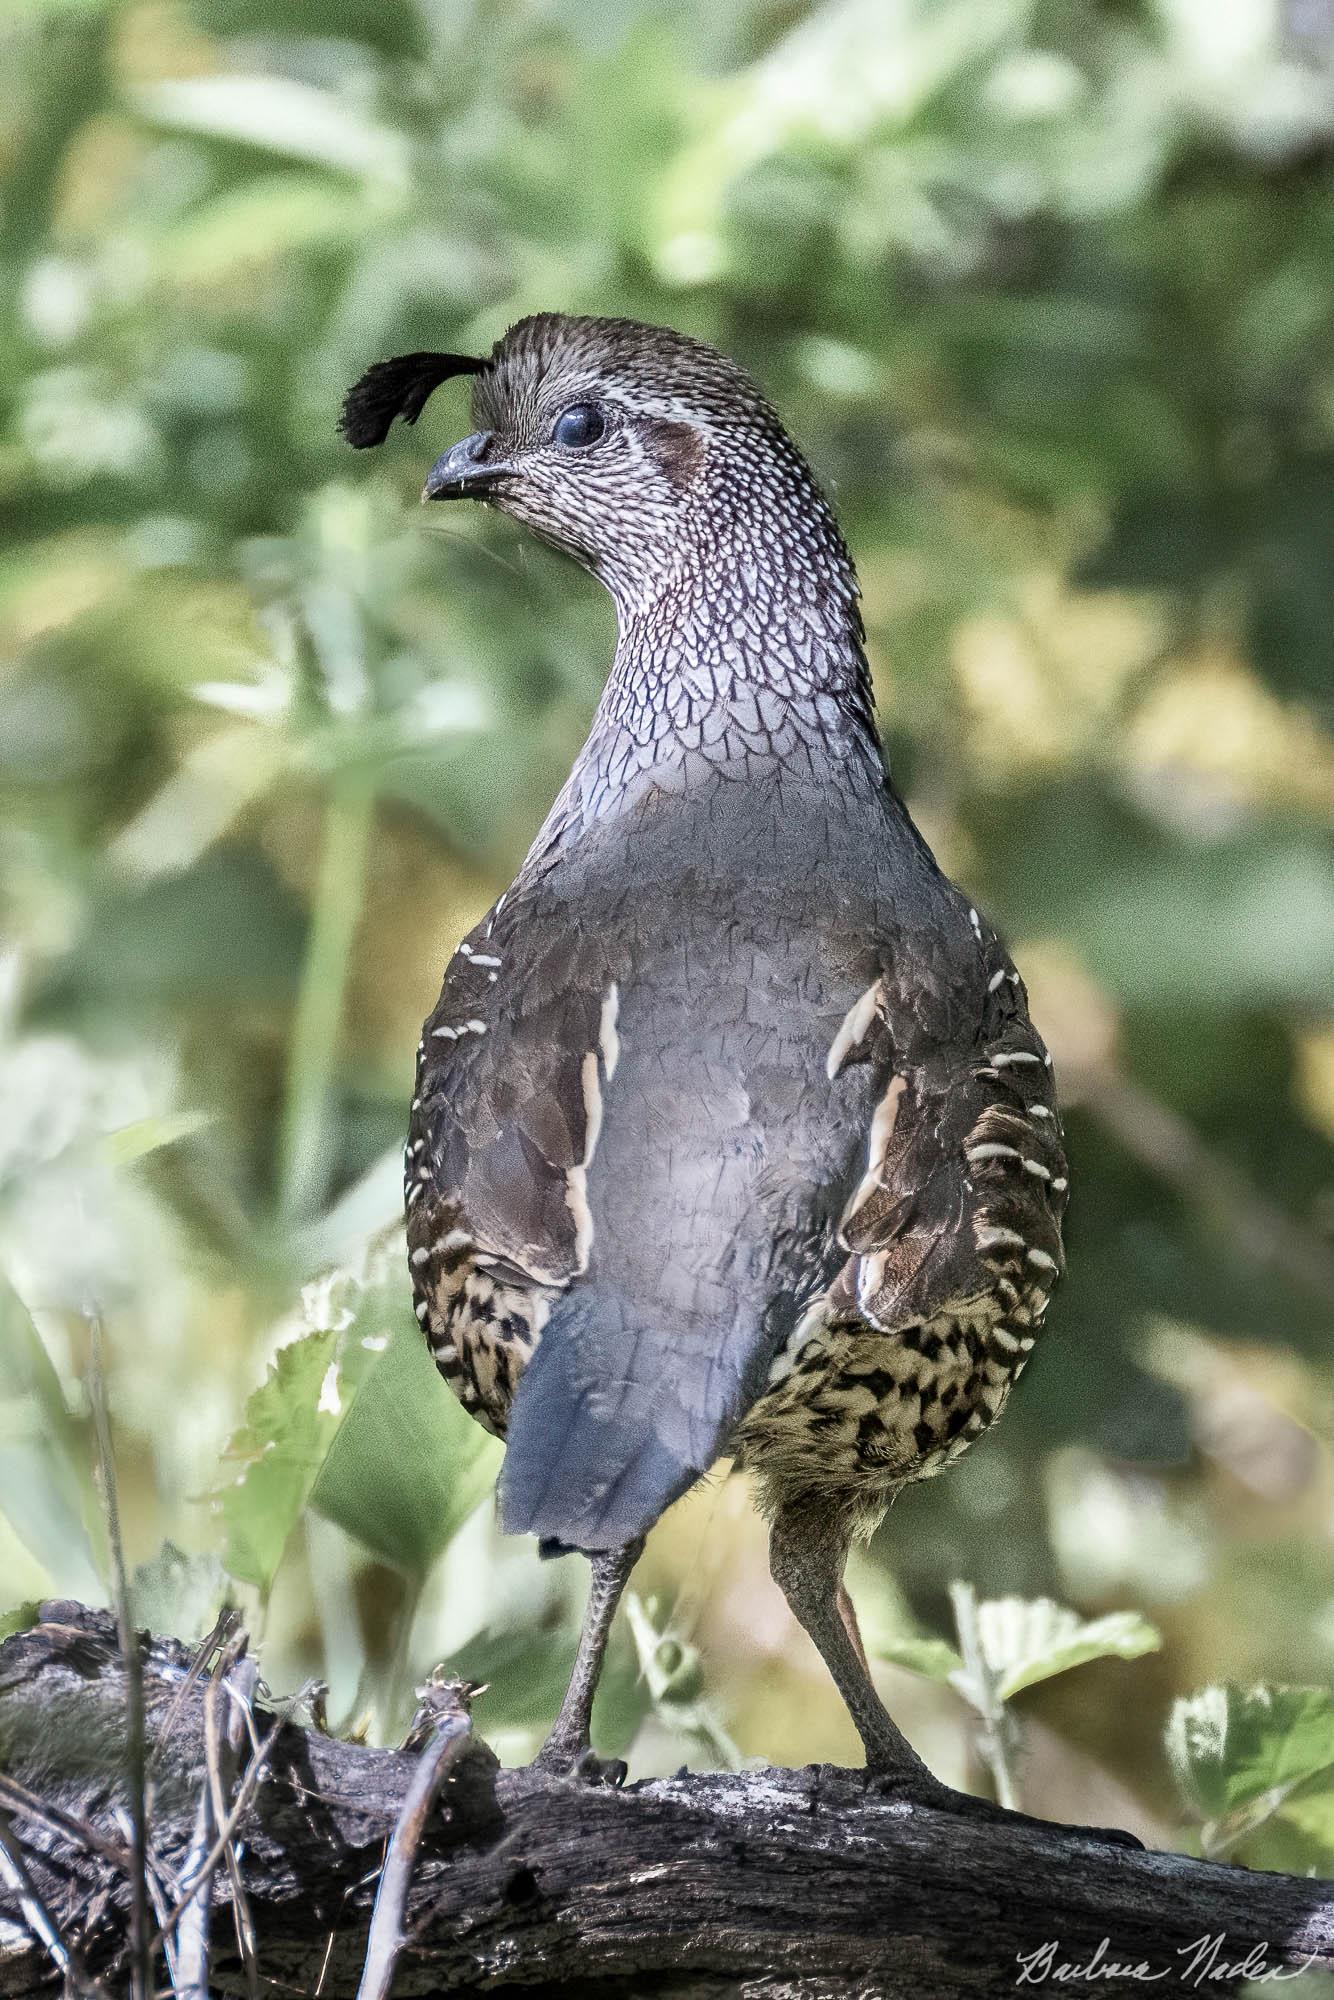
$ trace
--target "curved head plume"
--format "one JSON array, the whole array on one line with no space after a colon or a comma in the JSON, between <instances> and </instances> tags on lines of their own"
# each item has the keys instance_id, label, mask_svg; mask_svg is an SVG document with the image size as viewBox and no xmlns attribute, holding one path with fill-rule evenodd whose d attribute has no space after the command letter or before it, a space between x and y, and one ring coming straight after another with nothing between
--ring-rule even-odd
<instances>
[{"instance_id":1,"label":"curved head plume","mask_svg":"<svg viewBox=\"0 0 1334 2000\"><path fill-rule=\"evenodd\" d=\"M477 374L488 365L484 359L447 353L422 351L379 362L369 367L344 397L338 428L349 444L359 449L383 444L395 418L401 416L406 424L415 424L433 390L455 376Z\"/></svg>"}]
</instances>

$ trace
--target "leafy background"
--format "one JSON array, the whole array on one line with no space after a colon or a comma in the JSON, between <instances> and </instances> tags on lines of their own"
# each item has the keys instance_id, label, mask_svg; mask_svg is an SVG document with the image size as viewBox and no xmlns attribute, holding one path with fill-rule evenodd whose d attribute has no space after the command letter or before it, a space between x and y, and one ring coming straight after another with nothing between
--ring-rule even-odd
<instances>
[{"instance_id":1,"label":"leafy background","mask_svg":"<svg viewBox=\"0 0 1334 2000\"><path fill-rule=\"evenodd\" d=\"M507 1758L530 1753L568 1669L584 1576L497 1536L488 1501L495 1450L456 1410L418 1348L393 1228L414 1043L451 945L513 873L586 728L613 637L595 589L494 516L418 511L423 465L465 425L449 393L370 463L334 435L339 395L370 359L416 347L475 348L539 306L665 319L718 342L758 372L836 495L860 563L882 720L899 780L942 859L1009 933L1058 1063L1075 1161L1069 1278L1008 1422L947 1478L903 1496L855 1578L887 1698L944 1776L1257 1862L1334 1872L1334 1465L1334 1176L1334 757L1328 723L1334 527L1334 8L1325 0L670 0L614 7L569 0L19 0L0 27L0 896L0 1612L54 1592L105 1597L106 1554L89 1419L89 1345L101 1326L127 1540L143 1619L198 1632L229 1589L257 1631L274 1688L324 1676L335 1721L393 1737L417 1679L441 1657L490 1684L478 1721ZM656 1532L616 1639L598 1733L641 1774L685 1761L856 1759L849 1723L770 1583L743 1483L715 1477Z\"/></svg>"}]
</instances>

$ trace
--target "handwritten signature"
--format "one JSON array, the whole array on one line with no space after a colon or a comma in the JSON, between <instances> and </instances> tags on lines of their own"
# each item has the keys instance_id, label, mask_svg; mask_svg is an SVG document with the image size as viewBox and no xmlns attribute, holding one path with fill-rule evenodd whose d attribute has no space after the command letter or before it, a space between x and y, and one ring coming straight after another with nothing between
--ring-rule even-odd
<instances>
[{"instance_id":1,"label":"handwritten signature","mask_svg":"<svg viewBox=\"0 0 1334 2000\"><path fill-rule=\"evenodd\" d=\"M1270 1956L1269 1941L1256 1944L1240 1955L1224 1933L1203 1936L1176 1950L1171 1961L1117 1958L1110 1938L1105 1936L1086 1959L1064 1957L1060 1940L1048 1940L1029 1953L1016 1953L1016 1985L1097 1983L1111 1980L1153 1983L1169 1979L1197 1989L1212 1983L1234 1982L1244 1978L1257 1983L1276 1983L1300 1977L1314 1962L1315 1954L1301 1965L1285 1964Z\"/></svg>"}]
</instances>

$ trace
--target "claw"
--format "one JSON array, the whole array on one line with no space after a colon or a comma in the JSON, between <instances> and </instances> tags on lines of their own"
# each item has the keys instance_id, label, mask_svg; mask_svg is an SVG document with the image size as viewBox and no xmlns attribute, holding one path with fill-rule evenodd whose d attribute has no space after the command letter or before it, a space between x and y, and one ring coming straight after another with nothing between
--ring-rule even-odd
<instances>
[{"instance_id":1,"label":"claw","mask_svg":"<svg viewBox=\"0 0 1334 2000\"><path fill-rule=\"evenodd\" d=\"M617 1789L622 1787L628 1774L628 1767L625 1760L619 1758L601 1759L590 1749L585 1749L574 1766L573 1774L587 1782L604 1784Z\"/></svg>"},{"instance_id":2,"label":"claw","mask_svg":"<svg viewBox=\"0 0 1334 2000\"><path fill-rule=\"evenodd\" d=\"M604 1784L618 1789L624 1784L628 1771L627 1763L620 1758L602 1759L587 1745L573 1747L548 1742L537 1754L530 1767L551 1776L587 1784Z\"/></svg>"},{"instance_id":3,"label":"claw","mask_svg":"<svg viewBox=\"0 0 1334 2000\"><path fill-rule=\"evenodd\" d=\"M1010 1828L1026 1827L1049 1835L1053 1832L1140 1851L1144 1844L1132 1833L1122 1828L1103 1828L1046 1820L952 1788L929 1773L900 1768L884 1769L867 1768L867 1790L979 1821L1002 1824Z\"/></svg>"}]
</instances>

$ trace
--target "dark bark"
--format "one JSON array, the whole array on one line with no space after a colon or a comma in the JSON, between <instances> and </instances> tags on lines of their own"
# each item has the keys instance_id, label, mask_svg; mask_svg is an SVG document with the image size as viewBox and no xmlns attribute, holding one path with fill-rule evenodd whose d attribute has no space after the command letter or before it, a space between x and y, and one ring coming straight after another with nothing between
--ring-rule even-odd
<instances>
[{"instance_id":1,"label":"dark bark","mask_svg":"<svg viewBox=\"0 0 1334 2000\"><path fill-rule=\"evenodd\" d=\"M1201 1939L1222 1934L1228 1963L1262 1947L1266 1967L1334 1966L1334 1886L1142 1851L986 1809L955 1813L880 1795L862 1774L822 1767L649 1782L618 1791L504 1770L476 1739L451 1756L443 1791L416 1854L406 1914L414 1938L398 1960L395 1994L463 1993L703 1996L942 1996L1015 1993L1022 1955L1058 1940L1060 1960L1087 1960L1107 1938L1104 1960L1146 1961L1160 1991L1191 1990L1186 1956ZM126 1696L112 1619L71 1605L46 1606L44 1623L0 1647L0 1819L22 1860L26 1891L0 1870L0 1994L59 1990L60 1979L22 1910L39 1904L108 1994L123 1991L129 1900L121 1777ZM385 1849L408 1794L420 1753L368 1750L287 1719L266 1742L275 1715L260 1698L253 1726L268 1755L236 1828L240 1868L267 1991L319 1991L328 2000L356 1993ZM186 1858L197 1875L201 1794L207 1783L204 1680L186 1684L191 1655L174 1641L143 1645L152 1839L159 1912L173 1905ZM226 1866L211 1880L211 1987L245 1991ZM1078 1985L1112 1993L1144 1992L1142 1980L1107 1975ZM1195 1990L1234 1991L1240 1979L1212 1976Z\"/></svg>"}]
</instances>

